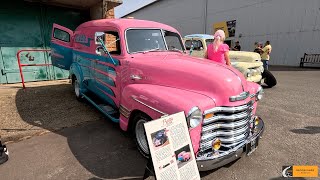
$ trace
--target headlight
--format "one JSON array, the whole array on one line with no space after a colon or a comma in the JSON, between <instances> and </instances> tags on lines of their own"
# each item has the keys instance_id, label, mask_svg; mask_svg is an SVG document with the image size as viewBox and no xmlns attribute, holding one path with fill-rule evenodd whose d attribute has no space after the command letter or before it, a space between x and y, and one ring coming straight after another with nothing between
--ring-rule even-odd
<instances>
[{"instance_id":1,"label":"headlight","mask_svg":"<svg viewBox=\"0 0 320 180\"><path fill-rule=\"evenodd\" d=\"M251 77L252 75L252 71L249 69L247 69L245 74L247 78L248 77Z\"/></svg>"},{"instance_id":2,"label":"headlight","mask_svg":"<svg viewBox=\"0 0 320 180\"><path fill-rule=\"evenodd\" d=\"M189 112L187 117L187 121L188 125L190 128L194 128L196 127L202 122L203 118L201 110L197 107L193 107Z\"/></svg>"},{"instance_id":3,"label":"headlight","mask_svg":"<svg viewBox=\"0 0 320 180\"><path fill-rule=\"evenodd\" d=\"M256 96L257 100L261 100L263 97L264 92L262 87L260 86L259 86Z\"/></svg>"}]
</instances>

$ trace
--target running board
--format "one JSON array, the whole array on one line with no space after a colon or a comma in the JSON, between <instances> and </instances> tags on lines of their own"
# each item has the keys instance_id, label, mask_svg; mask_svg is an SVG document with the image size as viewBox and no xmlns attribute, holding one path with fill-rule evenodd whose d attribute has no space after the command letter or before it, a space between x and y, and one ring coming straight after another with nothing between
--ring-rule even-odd
<instances>
[{"instance_id":1,"label":"running board","mask_svg":"<svg viewBox=\"0 0 320 180\"><path fill-rule=\"evenodd\" d=\"M82 93L82 96L87 100L93 105L106 116L112 120L113 122L118 123L119 123L119 119L115 118L112 116L110 115L114 113L114 110L111 111L107 110L109 111L104 110L107 108L103 108L105 107L97 104L90 98L86 95Z\"/></svg>"}]
</instances>

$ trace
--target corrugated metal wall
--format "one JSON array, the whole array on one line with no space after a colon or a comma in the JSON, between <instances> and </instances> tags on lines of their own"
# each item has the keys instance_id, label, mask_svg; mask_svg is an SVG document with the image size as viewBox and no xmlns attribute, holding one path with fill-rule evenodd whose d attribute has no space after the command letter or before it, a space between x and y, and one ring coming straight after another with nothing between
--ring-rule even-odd
<instances>
[{"instance_id":1,"label":"corrugated metal wall","mask_svg":"<svg viewBox=\"0 0 320 180\"><path fill-rule=\"evenodd\" d=\"M144 19L153 20L165 23L175 27L184 35L195 33L212 33L214 23L224 21L237 20L236 29L236 36L235 40L239 40L243 50L252 51L254 42L270 40L273 47L270 63L274 65L284 65L299 66L300 58L305 53L320 53L320 48L318 44L320 37L320 0L308 0L304 1L300 0L226 0L222 1L214 0L200 0L196 1L192 0L162 0L129 15L139 19ZM207 20L205 23L205 7L207 1ZM243 35L239 39L239 34Z\"/></svg>"}]
</instances>

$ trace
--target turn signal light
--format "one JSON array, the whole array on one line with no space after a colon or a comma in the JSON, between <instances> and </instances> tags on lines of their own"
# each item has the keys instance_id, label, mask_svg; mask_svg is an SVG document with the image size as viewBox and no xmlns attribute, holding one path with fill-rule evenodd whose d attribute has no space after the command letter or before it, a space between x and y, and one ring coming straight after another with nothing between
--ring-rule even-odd
<instances>
[{"instance_id":1,"label":"turn signal light","mask_svg":"<svg viewBox=\"0 0 320 180\"><path fill-rule=\"evenodd\" d=\"M218 150L220 149L221 145L221 141L218 137L215 141L214 139L212 146L213 150L217 151Z\"/></svg>"},{"instance_id":2,"label":"turn signal light","mask_svg":"<svg viewBox=\"0 0 320 180\"><path fill-rule=\"evenodd\" d=\"M208 119L213 117L215 115L212 113L208 114L206 114L205 117L205 119Z\"/></svg>"},{"instance_id":3,"label":"turn signal light","mask_svg":"<svg viewBox=\"0 0 320 180\"><path fill-rule=\"evenodd\" d=\"M256 117L255 120L255 125L256 127L259 123L259 117Z\"/></svg>"}]
</instances>

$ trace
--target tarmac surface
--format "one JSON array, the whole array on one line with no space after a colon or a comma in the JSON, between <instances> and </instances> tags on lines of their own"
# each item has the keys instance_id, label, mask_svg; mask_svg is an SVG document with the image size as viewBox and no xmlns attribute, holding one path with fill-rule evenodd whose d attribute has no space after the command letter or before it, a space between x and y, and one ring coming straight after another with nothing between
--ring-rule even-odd
<instances>
[{"instance_id":1,"label":"tarmac surface","mask_svg":"<svg viewBox=\"0 0 320 180\"><path fill-rule=\"evenodd\" d=\"M25 101L12 101L17 108L9 117L18 117L26 124L40 130L54 131L17 142L9 143L8 147L10 154L10 158L8 162L0 166L1 179L92 179L141 179L147 161L139 154L131 137L126 133L122 132L118 126L105 118L91 106L86 103L78 103L75 99L70 88L63 84L61 85L49 86L51 90L49 91L43 87L33 89L40 95L35 104L30 98L26 104L23 94L15 96ZM272 71L278 81L278 85L270 89L265 89L264 99L259 104L257 114L263 118L266 127L263 138L259 142L259 147L252 155L243 157L237 161L215 170L201 173L202 179L248 180L265 179L276 180L281 179L282 166L291 165L320 165L320 74L320 70L300 71L287 69ZM46 103L50 105L46 107L47 111L42 115L43 111L30 113L28 107L36 107ZM45 100L50 94L55 96L59 100L52 102ZM53 116L48 111L54 111L57 107L60 113ZM50 123L44 123L41 119L49 115ZM57 122L64 123L68 125L61 125ZM66 106L70 108L59 109ZM42 123L34 123L38 120ZM78 118L81 123L77 123ZM58 98L61 94L62 98Z\"/></svg>"}]
</instances>

